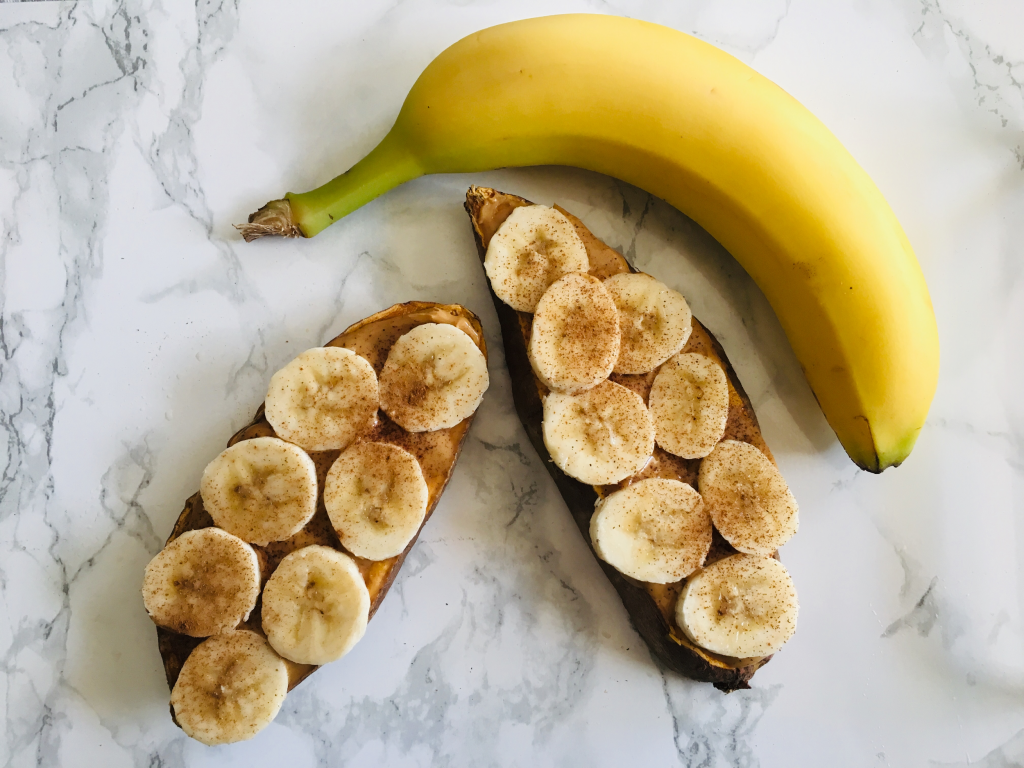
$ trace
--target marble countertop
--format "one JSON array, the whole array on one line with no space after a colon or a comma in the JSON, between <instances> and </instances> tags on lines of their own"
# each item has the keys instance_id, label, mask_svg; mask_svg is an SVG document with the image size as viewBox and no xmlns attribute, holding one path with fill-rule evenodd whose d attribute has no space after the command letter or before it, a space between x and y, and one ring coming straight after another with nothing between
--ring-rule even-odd
<instances>
[{"instance_id":1,"label":"marble countertop","mask_svg":"<svg viewBox=\"0 0 1024 768\"><path fill-rule=\"evenodd\" d=\"M463 766L1024 766L1024 397L1024 5L962 0L702 0L698 2L415 0L353 3L207 2L0 3L0 443L0 766ZM391 192L310 241L243 242L230 225L281 191L310 189L355 162L386 132L415 76L444 47L479 27L558 10L629 14L691 32L738 56L801 100L833 130L872 175L904 224L928 279L942 337L942 376L929 421L906 465L877 477L855 469L829 431L765 298L727 253L689 219L657 199L612 179L572 169L540 168L420 179ZM470 182L488 185L571 210L602 238L688 297L696 315L718 335L751 396L767 438L802 508L802 529L782 553L802 595L799 632L745 691L726 695L663 670L653 661L585 545L514 414L496 321L461 201ZM446 495L361 644L291 693L275 723L250 742L214 749L189 740L170 722L163 670L139 591L143 566L159 549L203 468L260 402L273 370L372 311L411 298L464 303L482 316L490 345L492 385Z\"/></svg>"}]
</instances>

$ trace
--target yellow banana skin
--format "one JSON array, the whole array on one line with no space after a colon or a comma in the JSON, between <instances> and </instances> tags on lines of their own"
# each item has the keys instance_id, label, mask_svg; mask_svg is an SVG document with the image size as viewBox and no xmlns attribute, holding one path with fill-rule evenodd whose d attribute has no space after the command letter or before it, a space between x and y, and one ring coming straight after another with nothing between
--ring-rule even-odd
<instances>
[{"instance_id":1,"label":"yellow banana skin","mask_svg":"<svg viewBox=\"0 0 1024 768\"><path fill-rule=\"evenodd\" d=\"M874 473L903 462L916 442L937 385L939 354L936 322L924 277L901 226L872 180L825 126L783 90L730 55L689 35L650 23L602 15L562 15L515 22L482 30L449 47L428 66L411 90L393 128L376 149L346 173L313 192L287 195L292 223L307 238L395 185L426 173L483 171L502 167L553 164L585 168L622 179L660 197L697 221L743 265L765 294L779 318L825 416L853 461Z\"/></svg>"}]
</instances>

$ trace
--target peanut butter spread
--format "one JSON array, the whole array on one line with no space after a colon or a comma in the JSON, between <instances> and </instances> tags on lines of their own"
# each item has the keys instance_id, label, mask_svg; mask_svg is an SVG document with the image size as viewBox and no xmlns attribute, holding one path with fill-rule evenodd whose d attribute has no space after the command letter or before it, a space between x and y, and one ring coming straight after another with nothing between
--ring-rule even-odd
<instances>
[{"instance_id":1,"label":"peanut butter spread","mask_svg":"<svg viewBox=\"0 0 1024 768\"><path fill-rule=\"evenodd\" d=\"M389 308L355 324L325 345L347 348L366 358L379 376L392 346L398 338L416 326L428 323L447 323L464 331L486 356L486 348L480 323L476 316L459 305L442 305L426 302L410 302ZM468 418L451 428L431 432L411 433L401 429L380 410L376 424L361 440L389 443L402 447L418 458L429 493L425 523L433 511L450 477L472 419ZM310 452L317 470L318 490L317 511L308 524L292 538L262 546L253 545L260 563L261 580L265 584L282 559L294 550L313 544L325 545L344 551L327 514L323 499L324 478L341 451ZM353 556L365 581L371 598L370 617L374 615L405 558L415 542L415 537L401 555L382 561L372 561ZM192 649L206 638L192 638L157 627L159 645L169 686L173 687L182 665ZM215 525L203 505L200 493L188 499L168 541L172 541L186 531ZM277 435L264 416L262 404L251 423L233 436L228 445L257 437ZM318 668L285 660L289 671L289 690ZM263 634L260 603L241 627Z\"/></svg>"},{"instance_id":2,"label":"peanut butter spread","mask_svg":"<svg viewBox=\"0 0 1024 768\"><path fill-rule=\"evenodd\" d=\"M716 361L727 374L729 390L729 415L723 438L746 442L758 447L774 464L774 459L762 436L750 402L741 391L734 371L709 332L697 319L692 318L692 333L682 351L702 354ZM482 247L486 249L491 237L515 208L533 203L522 198L483 188L471 188L467 201ZM696 652L714 665L737 668L759 663L761 659L735 659L714 654L695 646L675 623L675 606L684 582L665 584L643 583L624 577L641 585L651 597L669 627L672 639ZM603 497L642 479L663 478L679 480L696 489L700 459L685 459L669 454L656 445L652 458L640 472L615 485L593 487L598 496ZM573 223L586 248L590 265L589 274L600 279L633 271L624 257L594 236L579 219L559 206L553 206ZM644 374L612 374L608 379L635 391L646 403L659 368ZM707 565L734 553L734 549L715 530L711 549L706 560ZM525 344L529 346L533 325L533 315L518 311L519 326ZM534 381L541 401L550 390L534 375Z\"/></svg>"}]
</instances>

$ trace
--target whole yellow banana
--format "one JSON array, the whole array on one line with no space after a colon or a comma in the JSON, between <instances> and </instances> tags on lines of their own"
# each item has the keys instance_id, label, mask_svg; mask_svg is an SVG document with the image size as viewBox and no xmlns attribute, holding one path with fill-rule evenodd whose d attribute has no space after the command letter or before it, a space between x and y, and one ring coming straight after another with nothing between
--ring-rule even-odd
<instances>
[{"instance_id":1,"label":"whole yellow banana","mask_svg":"<svg viewBox=\"0 0 1024 768\"><path fill-rule=\"evenodd\" d=\"M366 158L322 188L269 203L242 228L248 239L265 234L311 235L400 183L427 173L480 171L502 167L550 164L581 167L617 177L661 197L697 221L743 265L765 294L777 314L826 417L848 454L860 467L877 472L904 461L917 439L936 387L939 355L936 323L925 281L907 238L877 187L830 131L786 92L730 55L689 35L650 23L602 15L561 15L510 23L482 30L450 46L429 65L413 86L391 131Z\"/></svg>"}]
</instances>

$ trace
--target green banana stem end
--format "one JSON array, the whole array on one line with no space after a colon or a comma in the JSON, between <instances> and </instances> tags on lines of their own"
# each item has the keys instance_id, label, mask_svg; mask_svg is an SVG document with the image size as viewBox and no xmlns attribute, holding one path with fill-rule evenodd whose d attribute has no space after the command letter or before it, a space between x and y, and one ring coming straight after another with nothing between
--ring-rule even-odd
<instances>
[{"instance_id":1,"label":"green banana stem end","mask_svg":"<svg viewBox=\"0 0 1024 768\"><path fill-rule=\"evenodd\" d=\"M234 225L240 232L247 243L262 237L270 236L301 237L303 233L293 219L291 205L288 199L282 199L269 202L257 211L249 216L246 224Z\"/></svg>"},{"instance_id":2,"label":"green banana stem end","mask_svg":"<svg viewBox=\"0 0 1024 768\"><path fill-rule=\"evenodd\" d=\"M415 157L394 134L389 133L376 148L345 173L314 190L302 194L288 193L283 199L270 202L249 216L247 224L235 225L247 242L266 236L312 237L336 221L400 184L423 175L424 171Z\"/></svg>"}]
</instances>

